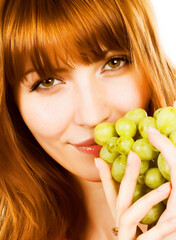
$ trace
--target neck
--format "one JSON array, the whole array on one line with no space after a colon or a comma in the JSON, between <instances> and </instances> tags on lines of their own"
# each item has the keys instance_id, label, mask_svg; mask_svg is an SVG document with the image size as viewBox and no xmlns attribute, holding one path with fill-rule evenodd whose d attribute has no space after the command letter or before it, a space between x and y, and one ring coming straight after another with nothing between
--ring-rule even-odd
<instances>
[{"instance_id":1,"label":"neck","mask_svg":"<svg viewBox=\"0 0 176 240\"><path fill-rule=\"evenodd\" d=\"M112 215L108 206L101 182L94 182L83 180L81 178L80 183L82 187L85 198L85 203L87 208L88 218L88 224L85 239L93 240L96 239L114 239L113 235L111 230L114 225L114 221Z\"/></svg>"}]
</instances>

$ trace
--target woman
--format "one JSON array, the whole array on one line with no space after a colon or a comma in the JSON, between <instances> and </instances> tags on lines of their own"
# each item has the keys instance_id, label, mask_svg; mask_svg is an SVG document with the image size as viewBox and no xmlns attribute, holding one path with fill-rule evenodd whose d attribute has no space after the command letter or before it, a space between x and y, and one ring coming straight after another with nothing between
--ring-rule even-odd
<instances>
[{"instance_id":1,"label":"woman","mask_svg":"<svg viewBox=\"0 0 176 240\"><path fill-rule=\"evenodd\" d=\"M1 221L0 239L26 240L85 239L115 239L111 228L118 227L119 231L118 239L130 240L136 238L141 240L148 239L161 239L175 232L176 227L175 216L176 204L174 199L176 194L174 178L176 178L174 171L176 167L174 161L176 150L165 137L151 129L149 133L149 138L153 145L162 151L173 170L171 170L172 188L168 183L146 195L131 206L131 201L140 167L140 159L134 152L130 153L125 177L120 186L112 182L109 171L109 167L99 158L94 160L99 155L100 147L94 143L94 127L101 122L114 122L130 110L137 107L145 108L151 115L156 108L172 105L176 97L175 86L175 72L171 64L164 54L160 46L153 23L154 19L148 1L133 0L129 1L111 0L32 0L28 1L16 0L5 0L1 7L1 30L0 107L1 111L0 120L1 158L0 182L1 196L0 211L2 212ZM138 238L136 231L138 224L152 206L170 196L167 207L156 226L143 233Z\"/></svg>"}]
</instances>

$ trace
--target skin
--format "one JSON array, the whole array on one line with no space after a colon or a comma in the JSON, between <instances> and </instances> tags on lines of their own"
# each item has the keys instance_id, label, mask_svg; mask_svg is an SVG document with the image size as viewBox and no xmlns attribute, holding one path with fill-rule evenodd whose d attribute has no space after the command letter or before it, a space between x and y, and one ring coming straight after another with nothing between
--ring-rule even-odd
<instances>
[{"instance_id":1,"label":"skin","mask_svg":"<svg viewBox=\"0 0 176 240\"><path fill-rule=\"evenodd\" d=\"M176 196L174 184L172 186L172 191L170 195L171 187L167 183L164 191L155 190L146 195L131 206L131 202L140 166L140 159L136 154L131 153L128 159L127 170L124 178L120 186L118 195L115 185L110 176L109 166L99 158L94 161L94 157L78 151L73 145L81 142L93 137L94 129L96 125L102 122L115 122L124 115L128 111L137 107L147 109L151 94L150 89L144 77L138 73L135 72L132 65L121 62L118 67L111 69L107 68L107 62L110 57L120 55L123 53L109 52L107 57L101 61L87 66L74 64L75 68L71 69L63 65L62 67L67 69L63 72L57 72L57 78L63 81L54 81L57 83L48 90L39 88L34 91L31 91L33 84L40 79L35 71L30 72L26 75L24 80L16 87L15 92L16 101L20 112L26 124L36 139L49 155L65 168L76 176L80 181L85 193L85 197L90 220L85 239L114 239L110 230L114 225L119 226L119 234L118 239L134 240L136 233L136 229L139 222L153 205L170 196L168 203L168 208L163 215L165 219L164 223L159 223L159 231L156 227L139 236L138 240L152 239L158 240L174 231L176 223L171 223L167 220L172 218L176 207L173 200ZM149 134L150 141L162 152L172 148L170 155L166 159L171 166L173 163L172 159L176 154L176 150L171 146L171 142L167 140L160 134L156 134L151 131ZM29 60L26 65L26 73L33 67ZM171 172L172 179L176 178L175 173ZM112 215L110 213L109 208L111 209ZM145 209L143 206L149 206Z\"/></svg>"},{"instance_id":2,"label":"skin","mask_svg":"<svg viewBox=\"0 0 176 240\"><path fill-rule=\"evenodd\" d=\"M115 122L131 109L138 107L146 108L150 97L150 90L145 80L140 76L135 73L132 66L121 62L122 67L113 70L103 69L107 59L112 56L116 55L121 53L109 52L106 59L94 64L88 66L76 65L74 70L67 68L65 72L59 73L57 77L63 78L63 82L57 81L57 84L48 90L39 89L30 93L30 88L40 78L34 71L25 76L26 81L20 83L15 92L18 107L25 122L37 140L45 150L48 153L60 164L68 170L77 176L91 181L95 181L99 180L99 175L95 166L92 156L86 154L78 151L73 145L94 137L94 129L96 125L102 122ZM26 67L26 72L33 67L29 61ZM62 68L67 67L63 65Z\"/></svg>"},{"instance_id":3,"label":"skin","mask_svg":"<svg viewBox=\"0 0 176 240\"><path fill-rule=\"evenodd\" d=\"M166 183L157 189L152 191L141 198L132 205L132 201L133 195L135 188L140 167L140 158L134 152L130 152L128 157L128 161L126 170L125 175L121 183L120 188L118 194L117 193L112 180L110 176L109 166L102 160L98 158L95 161L101 177L108 203L114 216L116 224L119 228L118 236L118 240L127 239L131 240L136 239L136 234L137 226L140 221L154 205L170 196L169 197L166 209L161 216L159 220L155 226L149 230L137 237L137 240L171 240L175 239L176 235L176 213L175 215L176 205L175 201L176 195L176 174L174 170L176 168L176 164L175 160L176 156L176 149L169 139L163 135L153 127L150 127L148 131L149 141L157 148L158 148L168 163L171 170L171 177L172 189L170 183ZM175 233L171 235L171 233Z\"/></svg>"}]
</instances>

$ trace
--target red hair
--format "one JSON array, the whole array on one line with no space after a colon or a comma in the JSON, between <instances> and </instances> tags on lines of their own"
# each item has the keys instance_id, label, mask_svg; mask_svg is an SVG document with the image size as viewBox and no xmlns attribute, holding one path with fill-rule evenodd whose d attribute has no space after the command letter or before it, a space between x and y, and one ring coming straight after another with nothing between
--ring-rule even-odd
<instances>
[{"instance_id":1,"label":"red hair","mask_svg":"<svg viewBox=\"0 0 176 240\"><path fill-rule=\"evenodd\" d=\"M0 42L0 139L1 143L0 148L0 212L3 212L0 230L0 239L7 240L31 240L42 240L56 237L60 238L65 235L68 239L75 240L82 239L87 219L82 192L73 176L46 154L36 141L23 121L16 106L13 93L14 89L23 78L26 62L29 58L39 75L48 76L55 71L49 56L54 56L57 64L61 61L71 66L73 62L88 64L103 59L107 50L114 50L125 52L132 60L137 70L141 72L149 83L153 93L151 101L154 108L172 104L176 96L175 89L175 71L163 52L160 46L153 23L153 18L148 0L107 0L5 0L1 7L0 31L1 33Z\"/></svg>"}]
</instances>

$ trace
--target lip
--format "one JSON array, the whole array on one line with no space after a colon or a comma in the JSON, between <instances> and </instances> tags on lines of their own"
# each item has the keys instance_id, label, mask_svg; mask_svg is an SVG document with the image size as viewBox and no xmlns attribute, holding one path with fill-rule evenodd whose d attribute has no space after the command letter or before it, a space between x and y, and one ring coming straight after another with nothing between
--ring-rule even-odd
<instances>
[{"instance_id":1,"label":"lip","mask_svg":"<svg viewBox=\"0 0 176 240\"><path fill-rule=\"evenodd\" d=\"M77 144L73 144L74 147L78 150L84 153L91 155L95 157L98 157L101 149L103 147L98 145L95 142L94 138L90 138L92 139L89 139L85 141L81 142Z\"/></svg>"}]
</instances>

